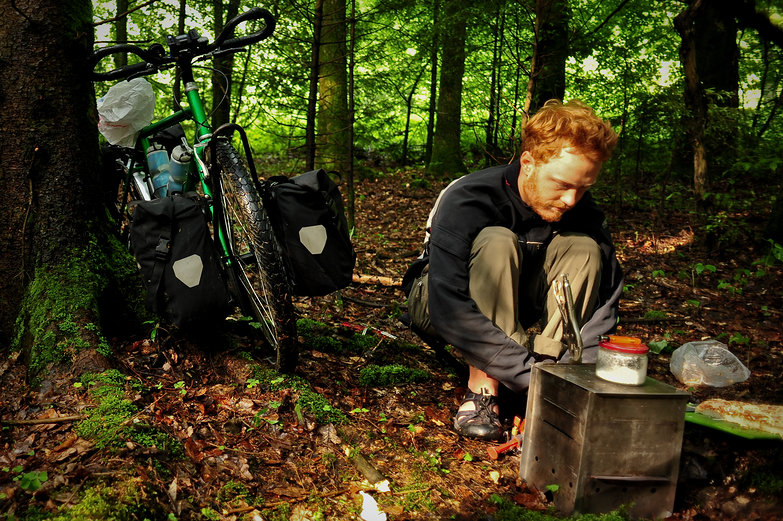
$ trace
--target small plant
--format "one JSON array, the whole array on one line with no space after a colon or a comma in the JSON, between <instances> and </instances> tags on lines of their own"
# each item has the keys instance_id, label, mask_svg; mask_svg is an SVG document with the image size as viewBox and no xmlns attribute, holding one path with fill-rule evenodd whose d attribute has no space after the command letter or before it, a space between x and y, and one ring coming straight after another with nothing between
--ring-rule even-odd
<instances>
[{"instance_id":1,"label":"small plant","mask_svg":"<svg viewBox=\"0 0 783 521\"><path fill-rule=\"evenodd\" d=\"M48 475L46 471L31 471L15 478L14 481L18 480L20 488L29 492L33 492L41 488L42 484L48 480Z\"/></svg>"},{"instance_id":2,"label":"small plant","mask_svg":"<svg viewBox=\"0 0 783 521\"><path fill-rule=\"evenodd\" d=\"M665 319L669 316L665 311L655 310L648 310L644 315L644 319L649 320L661 320Z\"/></svg>"},{"instance_id":3,"label":"small plant","mask_svg":"<svg viewBox=\"0 0 783 521\"><path fill-rule=\"evenodd\" d=\"M659 341L652 341L647 344L651 352L658 354L674 351L671 345L667 340L661 340Z\"/></svg>"},{"instance_id":4,"label":"small plant","mask_svg":"<svg viewBox=\"0 0 783 521\"><path fill-rule=\"evenodd\" d=\"M381 386L405 383L412 383L424 381L430 377L429 373L423 370L408 368L398 364L380 366L372 364L364 368L360 372L359 381L360 385L367 386Z\"/></svg>"},{"instance_id":5,"label":"small plant","mask_svg":"<svg viewBox=\"0 0 783 521\"><path fill-rule=\"evenodd\" d=\"M738 332L735 332L730 336L729 341L730 346L733 342L735 344L746 345L750 343L750 338Z\"/></svg>"}]
</instances>

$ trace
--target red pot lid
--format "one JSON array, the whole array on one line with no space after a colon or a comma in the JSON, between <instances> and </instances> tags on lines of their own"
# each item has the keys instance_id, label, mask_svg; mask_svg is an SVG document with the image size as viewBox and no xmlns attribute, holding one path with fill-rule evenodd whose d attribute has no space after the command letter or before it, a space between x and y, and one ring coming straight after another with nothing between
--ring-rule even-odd
<instances>
[{"instance_id":1,"label":"red pot lid","mask_svg":"<svg viewBox=\"0 0 783 521\"><path fill-rule=\"evenodd\" d=\"M639 343L623 342L601 341L599 343L599 347L612 351L640 355L647 354L649 351L649 347L639 341Z\"/></svg>"}]
</instances>

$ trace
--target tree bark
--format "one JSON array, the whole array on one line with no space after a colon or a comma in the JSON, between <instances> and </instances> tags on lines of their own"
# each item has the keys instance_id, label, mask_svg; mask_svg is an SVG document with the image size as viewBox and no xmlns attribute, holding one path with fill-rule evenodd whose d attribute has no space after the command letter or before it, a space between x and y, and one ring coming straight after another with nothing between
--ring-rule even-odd
<instances>
[{"instance_id":1,"label":"tree bark","mask_svg":"<svg viewBox=\"0 0 783 521\"><path fill-rule=\"evenodd\" d=\"M111 277L111 272L123 262L126 275L137 272L126 250L110 237L102 203L99 173L97 117L87 58L93 47L92 10L89 0L0 0L0 63L4 64L0 82L0 99L4 99L0 127L5 139L0 151L0 189L4 195L4 204L0 206L0 298L0 319L4 346L9 336L13 348L22 350L32 378L53 366L71 362L98 345L108 349L100 329L114 319L121 321L125 317L101 305L126 302L119 292L129 288Z\"/></svg>"},{"instance_id":2,"label":"tree bark","mask_svg":"<svg viewBox=\"0 0 783 521\"><path fill-rule=\"evenodd\" d=\"M306 166L307 170L311 170L315 169L316 145L315 134L318 97L318 89L320 73L320 57L321 39L323 19L323 0L316 0L315 5L313 24L313 33L312 56L311 62L307 113L306 118L305 143L306 155Z\"/></svg>"},{"instance_id":3,"label":"tree bark","mask_svg":"<svg viewBox=\"0 0 783 521\"><path fill-rule=\"evenodd\" d=\"M466 18L465 9L460 2L446 2L443 24L447 36L442 43L442 65L439 90L436 127L434 136L432 157L427 169L429 173L436 175L453 175L465 172L466 168L463 161L460 143L461 133L461 108L462 86L465 64Z\"/></svg>"},{"instance_id":4,"label":"tree bark","mask_svg":"<svg viewBox=\"0 0 783 521\"><path fill-rule=\"evenodd\" d=\"M122 15L127 12L129 7L129 0L117 0L117 19L115 23L116 37L116 43L127 43L127 15ZM127 53L119 53L115 55L115 67L118 68L127 65Z\"/></svg>"},{"instance_id":5,"label":"tree bark","mask_svg":"<svg viewBox=\"0 0 783 521\"><path fill-rule=\"evenodd\" d=\"M321 37L320 57L319 102L317 127L318 131L316 156L322 167L344 173L350 169L349 144L349 119L347 103L348 90L347 85L346 14L346 0L323 0L323 23Z\"/></svg>"},{"instance_id":6,"label":"tree bark","mask_svg":"<svg viewBox=\"0 0 783 521\"><path fill-rule=\"evenodd\" d=\"M569 11L567 0L536 0L536 36L533 56L531 60L531 72L525 106L526 113L533 114L549 99L563 99L565 92L565 66L569 51L568 39Z\"/></svg>"},{"instance_id":7,"label":"tree bark","mask_svg":"<svg viewBox=\"0 0 783 521\"><path fill-rule=\"evenodd\" d=\"M437 104L438 57L439 45L439 26L438 17L440 0L434 0L433 5L433 26L430 54L430 91L428 111L427 132L424 161L425 165L429 165L432 155Z\"/></svg>"},{"instance_id":8,"label":"tree bark","mask_svg":"<svg viewBox=\"0 0 783 521\"><path fill-rule=\"evenodd\" d=\"M679 50L680 58L684 71L686 85L685 96L685 104L690 114L687 125L687 134L693 150L694 179L693 188L697 202L703 201L707 188L707 155L704 140L707 113L705 97L698 73L694 23L695 18L703 3L702 0L696 0L675 17L674 24L682 40Z\"/></svg>"},{"instance_id":9,"label":"tree bark","mask_svg":"<svg viewBox=\"0 0 783 521\"><path fill-rule=\"evenodd\" d=\"M222 125L230 122L232 83L233 85L234 53L213 58L213 66L215 70L212 76L212 123L214 129ZM239 11L239 0L232 0L224 4L224 0L214 0L213 4L215 24L215 38L221 32L226 22L237 15Z\"/></svg>"}]
</instances>

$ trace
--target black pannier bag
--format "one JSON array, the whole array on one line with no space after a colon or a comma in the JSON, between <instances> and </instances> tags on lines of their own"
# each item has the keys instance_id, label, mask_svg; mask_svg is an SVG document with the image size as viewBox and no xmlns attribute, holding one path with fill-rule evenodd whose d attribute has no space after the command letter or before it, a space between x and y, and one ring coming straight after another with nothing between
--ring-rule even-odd
<instances>
[{"instance_id":1,"label":"black pannier bag","mask_svg":"<svg viewBox=\"0 0 783 521\"><path fill-rule=\"evenodd\" d=\"M337 185L322 168L290 178L278 176L270 177L264 184L265 205L279 242L282 246L293 283L293 294L301 296L320 296L342 289L351 283L356 257L351 241L341 195Z\"/></svg>"},{"instance_id":2,"label":"black pannier bag","mask_svg":"<svg viewBox=\"0 0 783 521\"><path fill-rule=\"evenodd\" d=\"M177 195L148 201L134 202L130 232L131 248L140 268L146 291L146 307L166 320L178 326L211 326L224 319L231 310L230 298L208 229L203 208L205 201L197 196L193 198Z\"/></svg>"}]
</instances>

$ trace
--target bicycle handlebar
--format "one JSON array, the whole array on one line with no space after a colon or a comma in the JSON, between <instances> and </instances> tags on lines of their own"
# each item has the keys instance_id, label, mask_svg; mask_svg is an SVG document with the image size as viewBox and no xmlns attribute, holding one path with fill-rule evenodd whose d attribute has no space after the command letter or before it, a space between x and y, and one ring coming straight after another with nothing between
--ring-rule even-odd
<instances>
[{"instance_id":1,"label":"bicycle handlebar","mask_svg":"<svg viewBox=\"0 0 783 521\"><path fill-rule=\"evenodd\" d=\"M120 67L104 73L92 72L92 81L105 81L135 77L157 73L162 66L175 63L180 55L180 47L184 46L191 53L191 57L228 52L259 42L267 38L274 32L275 20L272 14L264 8L254 7L228 21L221 32L212 44L205 45L205 39L198 38L194 31L180 37L166 37L171 50L167 56L163 46L157 43L153 44L146 50L134 44L119 44L99 49L93 53L90 59L91 69L107 56L120 53L131 53L140 57L143 61L138 63ZM248 35L230 38L236 26L244 22L263 19L265 28Z\"/></svg>"},{"instance_id":2,"label":"bicycle handlebar","mask_svg":"<svg viewBox=\"0 0 783 521\"><path fill-rule=\"evenodd\" d=\"M215 51L232 49L244 47L264 40L272 34L275 28L275 20L272 14L266 10L258 7L254 7L246 12L228 21L223 29L211 46L210 51ZM264 19L265 27L261 30L249 35L228 39L237 25L245 21Z\"/></svg>"}]
</instances>

